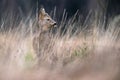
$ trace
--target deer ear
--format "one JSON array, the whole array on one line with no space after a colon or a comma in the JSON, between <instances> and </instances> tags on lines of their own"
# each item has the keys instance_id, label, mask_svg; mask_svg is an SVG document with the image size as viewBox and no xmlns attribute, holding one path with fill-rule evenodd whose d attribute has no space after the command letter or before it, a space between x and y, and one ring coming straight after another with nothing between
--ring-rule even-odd
<instances>
[{"instance_id":1,"label":"deer ear","mask_svg":"<svg viewBox=\"0 0 120 80\"><path fill-rule=\"evenodd\" d=\"M43 7L40 9L39 18L42 19L46 13L44 8Z\"/></svg>"}]
</instances>

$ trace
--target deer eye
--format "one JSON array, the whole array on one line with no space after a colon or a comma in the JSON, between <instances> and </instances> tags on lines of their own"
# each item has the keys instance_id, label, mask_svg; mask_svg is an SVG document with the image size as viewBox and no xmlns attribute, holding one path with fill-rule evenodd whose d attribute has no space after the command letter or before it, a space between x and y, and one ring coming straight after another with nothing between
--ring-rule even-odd
<instances>
[{"instance_id":1,"label":"deer eye","mask_svg":"<svg viewBox=\"0 0 120 80\"><path fill-rule=\"evenodd\" d=\"M47 21L50 21L50 19L47 19Z\"/></svg>"}]
</instances>

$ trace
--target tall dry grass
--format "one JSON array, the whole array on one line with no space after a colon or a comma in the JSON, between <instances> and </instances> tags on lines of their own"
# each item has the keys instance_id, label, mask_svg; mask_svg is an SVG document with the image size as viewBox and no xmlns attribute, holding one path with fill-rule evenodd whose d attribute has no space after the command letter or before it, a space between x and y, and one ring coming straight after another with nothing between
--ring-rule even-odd
<instances>
[{"instance_id":1,"label":"tall dry grass","mask_svg":"<svg viewBox=\"0 0 120 80\"><path fill-rule=\"evenodd\" d=\"M0 43L0 80L119 80L120 78L119 76L120 72L120 45L119 34L120 36L119 30L120 32L119 23L120 21L119 16L115 17L115 18L110 20L107 24L108 24L107 29L104 29L104 24L99 24L97 23L97 19L89 19L93 21L89 25L89 21L85 21L85 24L81 24L79 19L76 20L76 15L74 16L70 19L66 19L65 13L62 20L54 31L54 32L50 31L44 40L47 43L39 43L42 45L40 51L40 55L38 58L33 48L32 43L33 38L36 32L34 30L36 26L36 20L30 18L30 17L24 20L22 20L10 21L6 18L1 21ZM11 28L6 30L6 27L11 27ZM50 36L50 38L46 38L49 36ZM64 31L63 29L64 26Z\"/></svg>"}]
</instances>

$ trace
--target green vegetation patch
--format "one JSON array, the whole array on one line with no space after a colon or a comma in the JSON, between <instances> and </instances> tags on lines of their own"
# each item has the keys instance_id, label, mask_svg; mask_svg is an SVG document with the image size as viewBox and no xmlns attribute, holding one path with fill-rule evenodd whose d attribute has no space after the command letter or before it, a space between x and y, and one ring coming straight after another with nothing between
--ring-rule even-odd
<instances>
[{"instance_id":1,"label":"green vegetation patch","mask_svg":"<svg viewBox=\"0 0 120 80\"><path fill-rule=\"evenodd\" d=\"M25 66L30 67L34 66L35 60L35 58L33 54L31 54L33 53L29 51L25 56Z\"/></svg>"},{"instance_id":2,"label":"green vegetation patch","mask_svg":"<svg viewBox=\"0 0 120 80\"><path fill-rule=\"evenodd\" d=\"M77 58L75 57L83 58L87 56L88 52L88 46L84 45L84 46L77 48L79 49L74 50L71 57L74 58L74 57Z\"/></svg>"}]
</instances>

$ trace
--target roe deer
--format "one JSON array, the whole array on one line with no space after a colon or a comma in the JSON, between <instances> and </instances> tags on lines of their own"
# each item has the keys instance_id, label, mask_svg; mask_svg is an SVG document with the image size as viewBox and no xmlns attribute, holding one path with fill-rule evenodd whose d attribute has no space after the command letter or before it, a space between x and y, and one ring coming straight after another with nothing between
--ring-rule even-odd
<instances>
[{"instance_id":1,"label":"roe deer","mask_svg":"<svg viewBox=\"0 0 120 80\"><path fill-rule=\"evenodd\" d=\"M56 26L56 22L46 13L44 8L42 8L41 7L40 12L38 16L39 20L38 18L38 27L37 31L38 31L36 35L34 36L33 41L33 48L35 52L37 55L37 57L40 57L41 53L41 51L44 47L45 49L45 46L48 46L50 37L49 36L49 30L54 27Z\"/></svg>"}]
</instances>

